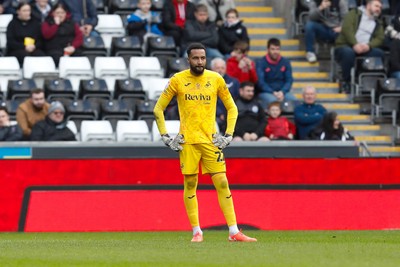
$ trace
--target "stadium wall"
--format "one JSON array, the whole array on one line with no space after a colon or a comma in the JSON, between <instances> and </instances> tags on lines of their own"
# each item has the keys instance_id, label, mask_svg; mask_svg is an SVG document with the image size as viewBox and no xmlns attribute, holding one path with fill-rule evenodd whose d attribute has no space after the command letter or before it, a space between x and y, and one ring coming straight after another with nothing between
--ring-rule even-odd
<instances>
[{"instance_id":1,"label":"stadium wall","mask_svg":"<svg viewBox=\"0 0 400 267\"><path fill-rule=\"evenodd\" d=\"M166 213L184 215L181 196L182 178L179 168L179 162L175 154L174 158L143 158L121 159L109 158L87 159L9 159L0 161L1 174L0 183L0 231L49 231L148 230L166 230L156 223L145 229L139 225L139 220L133 220L129 227L116 226L99 228L92 224L85 228L73 228L73 222L78 219L79 225L84 225L83 214L90 217L93 222L117 222L112 218L119 218L111 212L108 217L106 211L123 209L126 219L130 209L133 214L152 214L159 215L159 222ZM228 175L239 213L246 217L239 222L263 229L324 229L328 227L332 229L387 229L400 228L400 167L400 158L349 158L335 159L311 158L307 159L291 158L247 158L233 157L227 159ZM101 209L92 203L101 202L100 194L87 201L75 202L80 199L86 199L83 193L94 192L101 190L122 192L116 199L110 199L111 206L104 205L107 209ZM214 216L218 211L208 210L208 206L214 209L219 205L214 203L209 205L205 204L201 210L202 219L210 226L223 223L223 219ZM215 194L211 188L211 180L206 176L200 176L200 182L204 186L204 203L215 200ZM43 222L59 222L56 217L65 222L71 221L68 227L48 228ZM187 230L189 226L177 219L174 230ZM82 193L79 197L69 198L68 192L77 190ZM298 214L290 219L281 214ZM26 221L30 214L35 221ZM74 203L75 210L67 206ZM61 216L63 211L70 211ZM162 188L169 185L173 188ZM145 207L140 203L147 203ZM320 221L331 222L325 224Z\"/></svg>"}]
</instances>

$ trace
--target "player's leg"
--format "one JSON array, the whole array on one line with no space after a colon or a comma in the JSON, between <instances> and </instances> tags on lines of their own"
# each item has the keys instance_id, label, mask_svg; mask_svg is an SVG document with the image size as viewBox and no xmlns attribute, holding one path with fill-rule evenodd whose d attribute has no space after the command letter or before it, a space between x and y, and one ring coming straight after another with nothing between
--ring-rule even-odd
<instances>
[{"instance_id":1,"label":"player's leg","mask_svg":"<svg viewBox=\"0 0 400 267\"><path fill-rule=\"evenodd\" d=\"M233 199L230 191L226 174L221 172L222 173L217 173L211 174L212 180L217 192L219 204L224 216L228 226L230 227L230 234L232 226L232 233L236 234L239 230L237 228L236 217L233 203Z\"/></svg>"},{"instance_id":2,"label":"player's leg","mask_svg":"<svg viewBox=\"0 0 400 267\"><path fill-rule=\"evenodd\" d=\"M184 176L184 191L183 195L185 208L193 231L193 237L192 242L203 242L203 235L202 231L200 227L198 211L197 191L198 177L198 163L200 159L200 154L196 151L196 147L193 145L184 145L184 149L180 153L180 158L181 170Z\"/></svg>"}]
</instances>

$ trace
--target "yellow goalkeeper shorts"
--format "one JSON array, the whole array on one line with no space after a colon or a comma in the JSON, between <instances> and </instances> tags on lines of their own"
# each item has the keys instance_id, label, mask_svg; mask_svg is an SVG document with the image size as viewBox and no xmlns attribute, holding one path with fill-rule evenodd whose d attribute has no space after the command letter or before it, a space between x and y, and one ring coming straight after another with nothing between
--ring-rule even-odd
<instances>
[{"instance_id":1,"label":"yellow goalkeeper shorts","mask_svg":"<svg viewBox=\"0 0 400 267\"><path fill-rule=\"evenodd\" d=\"M225 159L223 152L211 143L205 143L203 144L183 144L183 149L180 153L180 166L182 174L186 175L195 174L199 173L199 163L201 164L202 174L226 172L226 168Z\"/></svg>"}]
</instances>

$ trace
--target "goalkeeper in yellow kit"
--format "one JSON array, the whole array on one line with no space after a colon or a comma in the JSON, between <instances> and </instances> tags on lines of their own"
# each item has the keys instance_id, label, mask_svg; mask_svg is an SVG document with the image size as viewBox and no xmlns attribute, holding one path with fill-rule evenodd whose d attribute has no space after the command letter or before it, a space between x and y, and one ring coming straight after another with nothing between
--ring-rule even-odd
<instances>
[{"instance_id":1,"label":"goalkeeper in yellow kit","mask_svg":"<svg viewBox=\"0 0 400 267\"><path fill-rule=\"evenodd\" d=\"M198 181L199 164L200 162L203 174L209 174L217 191L219 203L229 228L229 241L236 241L253 242L257 240L243 234L237 226L233 202L226 175L225 159L222 150L230 143L235 126L238 113L237 109L223 78L216 72L205 70L206 62L206 49L201 43L193 43L187 48L187 53L190 69L182 71L174 75L158 100L154 110L156 122L164 143L173 150L179 153L181 170L184 177L184 203L193 231L192 242L203 242L203 233L199 225L198 206L196 192ZM164 110L175 95L177 99L180 118L180 132L174 139L168 135L165 125ZM222 101L228 111L226 135L216 134L216 105L218 96Z\"/></svg>"}]
</instances>

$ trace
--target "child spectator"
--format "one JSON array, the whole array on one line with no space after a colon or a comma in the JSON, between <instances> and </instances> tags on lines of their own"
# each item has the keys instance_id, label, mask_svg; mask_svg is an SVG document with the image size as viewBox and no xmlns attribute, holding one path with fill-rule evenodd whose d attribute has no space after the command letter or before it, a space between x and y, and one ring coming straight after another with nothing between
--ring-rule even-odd
<instances>
[{"instance_id":1,"label":"child spectator","mask_svg":"<svg viewBox=\"0 0 400 267\"><path fill-rule=\"evenodd\" d=\"M249 38L246 27L244 26L242 21L239 18L239 12L235 9L230 9L226 12L224 24L220 26L219 31L219 50L225 55L230 55L234 48L234 44L238 41L241 40L249 43Z\"/></svg>"},{"instance_id":2,"label":"child spectator","mask_svg":"<svg viewBox=\"0 0 400 267\"><path fill-rule=\"evenodd\" d=\"M139 0L138 5L138 9L128 16L127 19L128 23L127 28L129 35L134 35L138 36L141 42L147 48L146 41L147 37L157 35L164 35L159 28L161 21L161 17L160 13L156 12L150 11L151 7L151 0Z\"/></svg>"},{"instance_id":3,"label":"child spectator","mask_svg":"<svg viewBox=\"0 0 400 267\"><path fill-rule=\"evenodd\" d=\"M162 18L162 22L161 29L165 35L173 37L176 45L179 47L180 45L184 27L187 20L194 20L195 5L187 0L166 0L161 14Z\"/></svg>"},{"instance_id":4,"label":"child spectator","mask_svg":"<svg viewBox=\"0 0 400 267\"><path fill-rule=\"evenodd\" d=\"M42 24L42 35L45 40L45 48L46 54L52 57L57 67L61 56L66 55L71 55L78 56L82 53L79 48L83 45L83 35L79 27L79 25L72 20L71 14L68 9L64 4L60 2L53 7L50 14Z\"/></svg>"},{"instance_id":5,"label":"child spectator","mask_svg":"<svg viewBox=\"0 0 400 267\"><path fill-rule=\"evenodd\" d=\"M281 116L281 106L280 108L281 103L277 101L271 103L268 107L268 112L269 116L267 121L268 121L267 125L265 129L265 136L272 140L293 140L296 132L296 126L285 117Z\"/></svg>"},{"instance_id":6,"label":"child spectator","mask_svg":"<svg viewBox=\"0 0 400 267\"><path fill-rule=\"evenodd\" d=\"M15 56L18 60L21 67L23 65L23 61L26 56L46 56L42 48L43 44L41 30L40 22L35 19L31 18L31 6L27 3L23 2L18 5L17 9L16 14L13 18L9 24L7 28L7 56Z\"/></svg>"},{"instance_id":7,"label":"child spectator","mask_svg":"<svg viewBox=\"0 0 400 267\"><path fill-rule=\"evenodd\" d=\"M326 113L323 118L321 124L316 128L309 133L309 138L313 140L332 140L343 141L354 140L354 138L345 127L343 127L342 123L339 121L337 113L333 111Z\"/></svg>"},{"instance_id":8,"label":"child spectator","mask_svg":"<svg viewBox=\"0 0 400 267\"><path fill-rule=\"evenodd\" d=\"M237 79L241 82L249 81L255 84L257 83L258 79L256 71L255 63L247 56L249 49L249 45L246 41L238 40L234 45L233 50L230 57L227 61L227 74Z\"/></svg>"}]
</instances>

